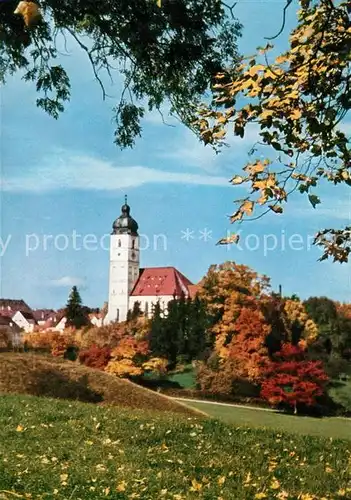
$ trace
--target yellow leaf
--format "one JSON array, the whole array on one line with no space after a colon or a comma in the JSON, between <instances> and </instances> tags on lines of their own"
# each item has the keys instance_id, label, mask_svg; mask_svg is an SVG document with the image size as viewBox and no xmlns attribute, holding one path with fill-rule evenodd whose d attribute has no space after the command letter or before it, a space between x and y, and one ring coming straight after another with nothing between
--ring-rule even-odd
<instances>
[{"instance_id":1,"label":"yellow leaf","mask_svg":"<svg viewBox=\"0 0 351 500\"><path fill-rule=\"evenodd\" d=\"M276 59L276 63L278 64L281 64L287 61L289 59L285 56L281 55L282 56L278 56Z\"/></svg>"},{"instance_id":2,"label":"yellow leaf","mask_svg":"<svg viewBox=\"0 0 351 500\"><path fill-rule=\"evenodd\" d=\"M192 491L200 491L202 488L202 484L197 482L196 479L193 479L191 483L192 483L192 487L189 489Z\"/></svg>"},{"instance_id":3,"label":"yellow leaf","mask_svg":"<svg viewBox=\"0 0 351 500\"><path fill-rule=\"evenodd\" d=\"M276 79L278 75L277 73L278 73L277 69L274 70L274 72L269 68L267 68L265 72L265 74L264 76L272 79Z\"/></svg>"},{"instance_id":4,"label":"yellow leaf","mask_svg":"<svg viewBox=\"0 0 351 500\"><path fill-rule=\"evenodd\" d=\"M314 29L311 27L307 27L306 30L301 33L300 34L300 38L298 39L299 43L302 43L312 36L314 33Z\"/></svg>"},{"instance_id":5,"label":"yellow leaf","mask_svg":"<svg viewBox=\"0 0 351 500\"><path fill-rule=\"evenodd\" d=\"M267 498L267 495L265 493L261 492L260 493L256 493L254 498L257 499L263 499Z\"/></svg>"},{"instance_id":6,"label":"yellow leaf","mask_svg":"<svg viewBox=\"0 0 351 500\"><path fill-rule=\"evenodd\" d=\"M116 486L116 490L120 492L122 492L126 490L126 485L127 485L126 481L122 481Z\"/></svg>"},{"instance_id":7,"label":"yellow leaf","mask_svg":"<svg viewBox=\"0 0 351 500\"><path fill-rule=\"evenodd\" d=\"M242 219L243 217L243 213L239 208L239 210L234 213L234 214L230 216L230 220L232 224L233 223Z\"/></svg>"},{"instance_id":8,"label":"yellow leaf","mask_svg":"<svg viewBox=\"0 0 351 500\"><path fill-rule=\"evenodd\" d=\"M262 162L258 161L256 161L256 162L252 164L249 164L243 169L248 172L252 175L253 174L261 173L265 170L265 166Z\"/></svg>"},{"instance_id":9,"label":"yellow leaf","mask_svg":"<svg viewBox=\"0 0 351 500\"><path fill-rule=\"evenodd\" d=\"M295 111L294 109L290 115L290 119L291 118L295 120L299 119L302 115L301 111L299 109L295 109Z\"/></svg>"},{"instance_id":10,"label":"yellow leaf","mask_svg":"<svg viewBox=\"0 0 351 500\"><path fill-rule=\"evenodd\" d=\"M238 243L240 236L237 234L233 233L233 234L227 237L223 238L217 242L217 245L222 245L227 244Z\"/></svg>"},{"instance_id":11,"label":"yellow leaf","mask_svg":"<svg viewBox=\"0 0 351 500\"><path fill-rule=\"evenodd\" d=\"M161 8L162 0L156 0L157 5L160 9Z\"/></svg>"},{"instance_id":12,"label":"yellow leaf","mask_svg":"<svg viewBox=\"0 0 351 500\"><path fill-rule=\"evenodd\" d=\"M242 82L240 87L239 90L244 90L256 84L255 83L251 78L249 79L248 79Z\"/></svg>"},{"instance_id":13,"label":"yellow leaf","mask_svg":"<svg viewBox=\"0 0 351 500\"><path fill-rule=\"evenodd\" d=\"M223 129L217 132L213 133L213 138L218 139L222 139L226 134L226 133L225 129Z\"/></svg>"},{"instance_id":14,"label":"yellow leaf","mask_svg":"<svg viewBox=\"0 0 351 500\"><path fill-rule=\"evenodd\" d=\"M235 185L237 185L243 183L245 179L243 177L239 176L236 176L232 178L230 182Z\"/></svg>"},{"instance_id":15,"label":"yellow leaf","mask_svg":"<svg viewBox=\"0 0 351 500\"><path fill-rule=\"evenodd\" d=\"M24 427L20 425L18 425L16 429L17 432L23 432L24 431Z\"/></svg>"},{"instance_id":16,"label":"yellow leaf","mask_svg":"<svg viewBox=\"0 0 351 500\"><path fill-rule=\"evenodd\" d=\"M269 117L273 116L274 112L272 110L266 109L258 116L263 120L264 120L268 118Z\"/></svg>"},{"instance_id":17,"label":"yellow leaf","mask_svg":"<svg viewBox=\"0 0 351 500\"><path fill-rule=\"evenodd\" d=\"M251 482L251 473L250 471L247 475L246 480L245 478L245 483L243 484L247 484Z\"/></svg>"},{"instance_id":18,"label":"yellow leaf","mask_svg":"<svg viewBox=\"0 0 351 500\"><path fill-rule=\"evenodd\" d=\"M270 487L270 488L276 490L274 489L278 489L280 488L280 484L278 480L275 479L272 483Z\"/></svg>"},{"instance_id":19,"label":"yellow leaf","mask_svg":"<svg viewBox=\"0 0 351 500\"><path fill-rule=\"evenodd\" d=\"M228 120L227 116L223 115L221 115L218 119L217 117L217 122L221 124L226 124Z\"/></svg>"},{"instance_id":20,"label":"yellow leaf","mask_svg":"<svg viewBox=\"0 0 351 500\"><path fill-rule=\"evenodd\" d=\"M20 1L18 4L16 9L14 13L22 16L25 24L28 28L32 27L40 21L42 17L38 6L35 2L29 1Z\"/></svg>"},{"instance_id":21,"label":"yellow leaf","mask_svg":"<svg viewBox=\"0 0 351 500\"><path fill-rule=\"evenodd\" d=\"M252 66L249 70L249 74L251 77L255 75L260 71L261 71L265 70L265 66L260 64Z\"/></svg>"},{"instance_id":22,"label":"yellow leaf","mask_svg":"<svg viewBox=\"0 0 351 500\"><path fill-rule=\"evenodd\" d=\"M226 480L226 477L224 476L218 478L218 483L219 485L223 485Z\"/></svg>"},{"instance_id":23,"label":"yellow leaf","mask_svg":"<svg viewBox=\"0 0 351 500\"><path fill-rule=\"evenodd\" d=\"M269 205L269 207L273 212L278 213L283 213L283 208L281 206L273 205Z\"/></svg>"}]
</instances>

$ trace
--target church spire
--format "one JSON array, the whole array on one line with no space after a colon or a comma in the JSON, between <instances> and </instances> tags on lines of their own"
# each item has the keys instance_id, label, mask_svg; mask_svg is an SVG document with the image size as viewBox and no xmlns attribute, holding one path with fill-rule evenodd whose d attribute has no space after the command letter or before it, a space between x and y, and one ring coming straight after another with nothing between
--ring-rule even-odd
<instances>
[{"instance_id":1,"label":"church spire","mask_svg":"<svg viewBox=\"0 0 351 500\"><path fill-rule=\"evenodd\" d=\"M131 217L130 212L130 207L127 203L127 195L125 195L125 204L121 208L121 215L114 221L113 226L113 230L112 234L128 234L136 236L138 235L138 225L136 221Z\"/></svg>"}]
</instances>

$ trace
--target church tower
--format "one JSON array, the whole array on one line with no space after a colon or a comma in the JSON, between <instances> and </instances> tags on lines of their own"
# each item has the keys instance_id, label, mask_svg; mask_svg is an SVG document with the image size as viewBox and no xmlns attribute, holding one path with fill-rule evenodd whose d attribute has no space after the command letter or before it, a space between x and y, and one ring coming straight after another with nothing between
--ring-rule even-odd
<instances>
[{"instance_id":1,"label":"church tower","mask_svg":"<svg viewBox=\"0 0 351 500\"><path fill-rule=\"evenodd\" d=\"M106 324L116 321L120 322L126 320L129 307L129 296L139 276L139 248L138 225L136 221L130 216L130 209L125 196L125 203L121 208L121 215L117 218L113 224L113 229L110 239L110 253L109 286L108 311L105 320Z\"/></svg>"}]
</instances>

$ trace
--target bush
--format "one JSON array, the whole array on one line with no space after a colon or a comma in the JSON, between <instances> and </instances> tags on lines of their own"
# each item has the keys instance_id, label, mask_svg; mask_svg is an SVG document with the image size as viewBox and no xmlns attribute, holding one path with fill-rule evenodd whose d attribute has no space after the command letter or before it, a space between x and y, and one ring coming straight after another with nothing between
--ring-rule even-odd
<instances>
[{"instance_id":1,"label":"bush","mask_svg":"<svg viewBox=\"0 0 351 500\"><path fill-rule=\"evenodd\" d=\"M108 364L111 358L111 349L108 347L100 347L96 345L92 345L89 349L81 351L79 354L79 361L86 366L97 369L104 370Z\"/></svg>"}]
</instances>

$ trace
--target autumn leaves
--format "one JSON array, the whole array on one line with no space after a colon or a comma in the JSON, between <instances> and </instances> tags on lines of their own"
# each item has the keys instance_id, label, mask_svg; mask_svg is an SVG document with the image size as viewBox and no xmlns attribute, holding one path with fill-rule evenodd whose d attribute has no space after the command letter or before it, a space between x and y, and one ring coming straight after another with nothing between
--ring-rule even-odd
<instances>
[{"instance_id":1,"label":"autumn leaves","mask_svg":"<svg viewBox=\"0 0 351 500\"><path fill-rule=\"evenodd\" d=\"M42 18L42 15L37 3L30 1L20 1L14 13L14 14L22 16L26 27L30 29L35 27L39 23Z\"/></svg>"},{"instance_id":2,"label":"autumn leaves","mask_svg":"<svg viewBox=\"0 0 351 500\"><path fill-rule=\"evenodd\" d=\"M321 202L314 191L323 179L336 184L344 183L351 184L349 169L350 155L347 138L339 126L350 107L349 67L350 61L351 30L346 1L335 6L326 0L321 0L310 5L304 5L300 11L298 25L291 35L289 50L272 60L270 56L273 46L269 44L258 49L257 55L243 59L241 65L219 73L213 86L213 99L211 105L203 105L199 110L195 125L203 141L217 147L222 145L230 126L236 136L244 137L245 132L252 123L259 127L258 142L261 147L268 146L275 156L273 160L260 161L253 159L243 168L245 175L235 175L231 181L233 185L247 184L251 192L248 198L237 200L238 208L230 218L232 224L254 215L260 216L268 211L281 214L290 194L296 190L307 194L309 201L314 208ZM322 258L332 257L336 260L346 261L350 250L343 244L349 233L348 228L340 231L341 246L329 229L326 234L331 235L332 245L322 232L318 234L315 243L327 248ZM230 243L237 241L234 235L220 241Z\"/></svg>"}]
</instances>

